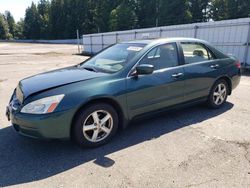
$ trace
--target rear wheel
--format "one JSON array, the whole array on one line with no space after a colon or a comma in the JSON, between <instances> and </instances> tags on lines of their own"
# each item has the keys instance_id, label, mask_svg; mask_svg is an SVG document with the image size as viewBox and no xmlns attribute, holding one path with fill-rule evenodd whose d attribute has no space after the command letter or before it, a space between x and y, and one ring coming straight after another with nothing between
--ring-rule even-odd
<instances>
[{"instance_id":1,"label":"rear wheel","mask_svg":"<svg viewBox=\"0 0 250 188\"><path fill-rule=\"evenodd\" d=\"M73 138L80 146L89 147L96 147L104 144L108 142L115 134L117 130L118 126L118 117L117 113L111 105L100 103L98 104L94 104L82 110L78 113L73 126L72 134Z\"/></svg>"},{"instance_id":2,"label":"rear wheel","mask_svg":"<svg viewBox=\"0 0 250 188\"><path fill-rule=\"evenodd\" d=\"M209 107L217 109L215 108L217 108L221 107L226 101L228 94L229 88L227 82L223 79L221 79L216 82L212 88L209 95L208 102Z\"/></svg>"}]
</instances>

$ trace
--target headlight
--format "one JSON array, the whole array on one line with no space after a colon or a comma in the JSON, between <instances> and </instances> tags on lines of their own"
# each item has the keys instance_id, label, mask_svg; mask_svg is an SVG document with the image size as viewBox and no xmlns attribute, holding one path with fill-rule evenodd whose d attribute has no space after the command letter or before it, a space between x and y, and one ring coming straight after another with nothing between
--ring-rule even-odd
<instances>
[{"instance_id":1,"label":"headlight","mask_svg":"<svg viewBox=\"0 0 250 188\"><path fill-rule=\"evenodd\" d=\"M62 99L63 99L64 95L65 94L60 94L62 95L57 95L40 99L27 104L21 110L22 113L37 114L44 114L53 112L56 108Z\"/></svg>"}]
</instances>

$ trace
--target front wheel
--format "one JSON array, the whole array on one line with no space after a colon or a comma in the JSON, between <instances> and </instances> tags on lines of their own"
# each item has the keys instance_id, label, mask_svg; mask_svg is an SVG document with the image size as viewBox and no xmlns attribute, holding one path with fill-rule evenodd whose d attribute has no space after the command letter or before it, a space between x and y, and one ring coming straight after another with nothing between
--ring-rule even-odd
<instances>
[{"instance_id":1,"label":"front wheel","mask_svg":"<svg viewBox=\"0 0 250 188\"><path fill-rule=\"evenodd\" d=\"M225 80L221 79L222 80L219 80L215 83L210 92L208 100L208 106L216 109L222 106L226 101L228 94L229 89L228 86L227 82Z\"/></svg>"},{"instance_id":2,"label":"front wheel","mask_svg":"<svg viewBox=\"0 0 250 188\"><path fill-rule=\"evenodd\" d=\"M73 126L72 133L73 138L80 146L89 147L96 147L104 144L108 142L115 134L118 128L118 117L117 113L113 107L107 104L104 104L100 103L98 104L94 104L89 106L85 109L81 110L77 115Z\"/></svg>"}]
</instances>

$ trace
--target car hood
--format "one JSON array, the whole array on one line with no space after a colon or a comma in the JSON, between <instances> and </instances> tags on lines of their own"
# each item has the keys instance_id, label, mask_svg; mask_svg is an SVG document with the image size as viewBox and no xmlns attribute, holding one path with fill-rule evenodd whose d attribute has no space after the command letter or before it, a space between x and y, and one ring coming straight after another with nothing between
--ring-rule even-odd
<instances>
[{"instance_id":1,"label":"car hood","mask_svg":"<svg viewBox=\"0 0 250 188\"><path fill-rule=\"evenodd\" d=\"M22 94L21 98L20 96L18 97L23 99L20 101L22 101L29 96L35 93L45 90L68 84L72 83L91 79L107 75L107 73L104 73L89 71L85 69L74 66L75 67L69 67L52 71L43 73L26 78L20 81L17 89L17 93L18 95Z\"/></svg>"}]
</instances>

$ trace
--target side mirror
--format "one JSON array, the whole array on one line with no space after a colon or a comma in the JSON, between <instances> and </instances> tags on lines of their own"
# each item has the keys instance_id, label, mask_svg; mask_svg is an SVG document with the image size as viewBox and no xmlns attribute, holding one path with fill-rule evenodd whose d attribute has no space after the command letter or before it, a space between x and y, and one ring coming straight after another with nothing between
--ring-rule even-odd
<instances>
[{"instance_id":1,"label":"side mirror","mask_svg":"<svg viewBox=\"0 0 250 188\"><path fill-rule=\"evenodd\" d=\"M154 70L154 66L149 64L142 64L136 67L136 74L139 75L143 75L152 74Z\"/></svg>"}]
</instances>

